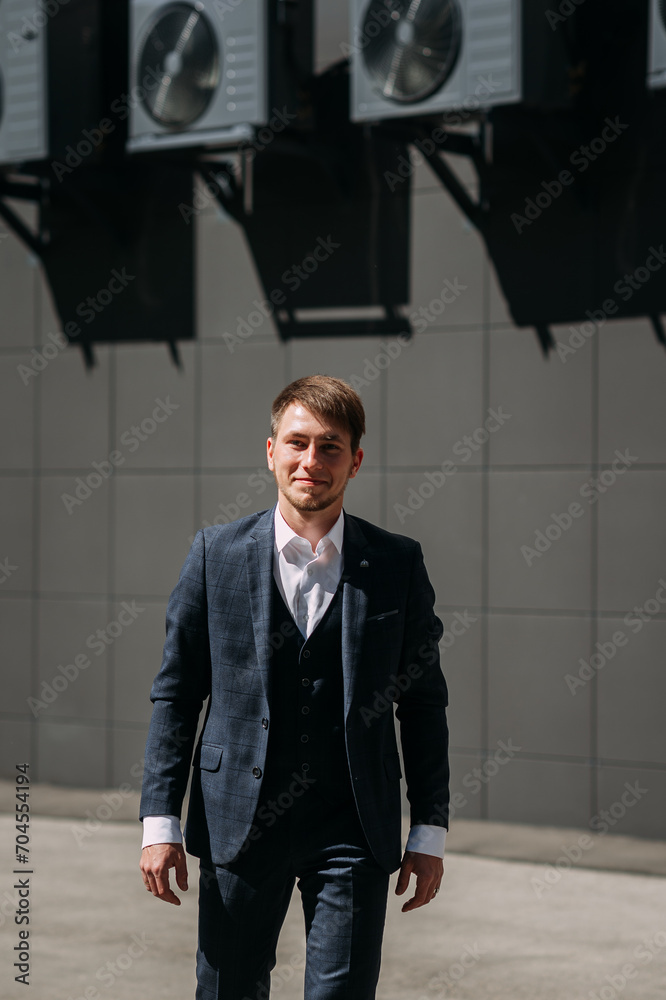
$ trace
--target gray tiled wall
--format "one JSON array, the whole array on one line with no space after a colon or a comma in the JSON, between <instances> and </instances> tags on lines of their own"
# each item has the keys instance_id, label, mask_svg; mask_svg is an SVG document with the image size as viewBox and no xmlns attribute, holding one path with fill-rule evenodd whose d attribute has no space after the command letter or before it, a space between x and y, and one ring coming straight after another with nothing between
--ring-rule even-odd
<instances>
[{"instance_id":1,"label":"gray tiled wall","mask_svg":"<svg viewBox=\"0 0 666 1000\"><path fill-rule=\"evenodd\" d=\"M544 360L532 331L514 329L482 243L448 196L424 170L418 170L413 201L412 312L439 298L446 278L466 289L361 391L369 419L364 466L347 491L347 510L421 540L445 627L441 661L450 684L455 815L581 826L619 800L628 782L647 790L616 822L615 831L662 837L666 815L666 745L663 737L665 604L632 629L624 616L653 599L666 573L666 394L666 355L645 321L609 323L568 361ZM101 788L135 780L150 712L149 688L161 658L166 600L198 526L272 505L275 487L263 474L270 401L288 380L318 370L349 379L366 373L382 343L366 337L281 344L267 319L245 343L231 351L224 339L262 294L243 237L235 225L211 205L198 217L198 340L180 347L184 366L177 370L163 345L97 347L97 366L88 373L76 348L63 350L25 386L17 370L57 327L46 286L34 261L13 235L0 242L0 358L2 558L16 567L0 586L4 670L0 744L3 775L27 758L36 780ZM115 472L68 512L61 498L118 448L124 460ZM617 450L631 454L631 466L600 494L581 494L589 478L609 469ZM140 442L130 429L150 416L160 400L169 402L173 412ZM490 409L506 416L484 444L469 450L463 442L482 427ZM553 521L575 501L583 511L557 539ZM549 547L528 561L521 550L551 525ZM457 468L437 488L423 483L449 459ZM338 56L332 35L321 42L322 61ZM78 658L85 665L71 681L60 670ZM594 653L600 666L574 682ZM125 606L134 609L128 624L117 626ZM326 30L340 30L333 16L322 21Z\"/></svg>"}]
</instances>

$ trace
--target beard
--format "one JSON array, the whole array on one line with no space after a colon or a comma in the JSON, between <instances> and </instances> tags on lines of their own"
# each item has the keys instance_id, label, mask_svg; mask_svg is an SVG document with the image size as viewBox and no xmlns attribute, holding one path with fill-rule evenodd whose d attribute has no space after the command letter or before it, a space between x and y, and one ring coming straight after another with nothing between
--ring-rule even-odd
<instances>
[{"instance_id":1,"label":"beard","mask_svg":"<svg viewBox=\"0 0 666 1000\"><path fill-rule=\"evenodd\" d=\"M321 496L317 496L306 492L300 492L294 489L288 484L280 483L274 473L274 477L279 491L296 510L303 511L318 511L325 510L339 499L344 493L350 477L348 476L342 488L336 492Z\"/></svg>"}]
</instances>

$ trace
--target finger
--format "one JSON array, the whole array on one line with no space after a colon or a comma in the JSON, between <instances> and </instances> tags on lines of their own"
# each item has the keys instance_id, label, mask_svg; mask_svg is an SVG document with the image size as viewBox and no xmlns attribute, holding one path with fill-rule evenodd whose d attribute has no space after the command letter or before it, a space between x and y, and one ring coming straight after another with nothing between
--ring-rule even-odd
<instances>
[{"instance_id":1,"label":"finger","mask_svg":"<svg viewBox=\"0 0 666 1000\"><path fill-rule=\"evenodd\" d=\"M144 882L148 891L150 891L154 896L159 897L159 891L157 886L155 877L150 873L146 875L146 879Z\"/></svg>"},{"instance_id":2,"label":"finger","mask_svg":"<svg viewBox=\"0 0 666 1000\"><path fill-rule=\"evenodd\" d=\"M402 910L404 912L417 908L429 902L433 895L434 886L431 880L417 879L415 895L403 905Z\"/></svg>"},{"instance_id":3,"label":"finger","mask_svg":"<svg viewBox=\"0 0 666 1000\"><path fill-rule=\"evenodd\" d=\"M395 893L399 895L405 892L408 887L412 870L412 864L409 860L405 860L402 865L399 874L395 891Z\"/></svg>"},{"instance_id":4,"label":"finger","mask_svg":"<svg viewBox=\"0 0 666 1000\"><path fill-rule=\"evenodd\" d=\"M144 886L147 890L151 892L153 891L153 887L151 884L151 873L144 867L143 858L139 866L140 867L141 875Z\"/></svg>"},{"instance_id":5,"label":"finger","mask_svg":"<svg viewBox=\"0 0 666 1000\"><path fill-rule=\"evenodd\" d=\"M188 874L186 858L184 852L178 854L178 856L175 864L175 874L176 882L179 888L184 891L188 889Z\"/></svg>"},{"instance_id":6,"label":"finger","mask_svg":"<svg viewBox=\"0 0 666 1000\"><path fill-rule=\"evenodd\" d=\"M153 893L164 901L172 903L175 905L180 905L180 900L173 891L170 886L169 881L168 868L164 875L156 875L155 878L156 892Z\"/></svg>"}]
</instances>

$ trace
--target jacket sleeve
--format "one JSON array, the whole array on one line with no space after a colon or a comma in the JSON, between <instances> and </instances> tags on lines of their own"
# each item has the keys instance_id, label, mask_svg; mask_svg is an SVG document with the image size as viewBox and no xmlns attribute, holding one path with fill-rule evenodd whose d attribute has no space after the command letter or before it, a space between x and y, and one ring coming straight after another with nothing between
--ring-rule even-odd
<instances>
[{"instance_id":1,"label":"jacket sleeve","mask_svg":"<svg viewBox=\"0 0 666 1000\"><path fill-rule=\"evenodd\" d=\"M447 708L448 704L447 686L441 670L438 644L443 632L442 622L434 612L435 594L427 574L420 545L415 544L408 594L405 627L400 672L404 679L396 699L396 716L400 725L400 736L412 826L419 824L448 827L449 813L449 781Z\"/></svg>"},{"instance_id":2,"label":"jacket sleeve","mask_svg":"<svg viewBox=\"0 0 666 1000\"><path fill-rule=\"evenodd\" d=\"M211 679L210 654L207 623L207 603L205 579L205 542L203 530L198 530L168 603L166 617L166 637L160 670L153 684L150 696L154 706L146 745L140 815L180 815L189 775L198 721L204 701L210 693Z\"/></svg>"}]
</instances>

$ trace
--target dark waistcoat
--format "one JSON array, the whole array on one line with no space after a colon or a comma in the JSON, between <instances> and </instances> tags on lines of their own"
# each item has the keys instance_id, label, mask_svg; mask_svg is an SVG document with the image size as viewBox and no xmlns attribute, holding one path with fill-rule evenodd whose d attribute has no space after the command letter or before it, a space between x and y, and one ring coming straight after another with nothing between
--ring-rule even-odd
<instances>
[{"instance_id":1,"label":"dark waistcoat","mask_svg":"<svg viewBox=\"0 0 666 1000\"><path fill-rule=\"evenodd\" d=\"M299 777L305 777L310 784L297 786L307 788L308 796L315 792L331 803L346 803L353 798L345 745L344 720L344 696L341 647L342 621L342 589L340 585L323 617L306 640L298 628L273 579L272 584L272 636L270 717L267 754L261 798L265 801L287 791Z\"/></svg>"}]
</instances>

